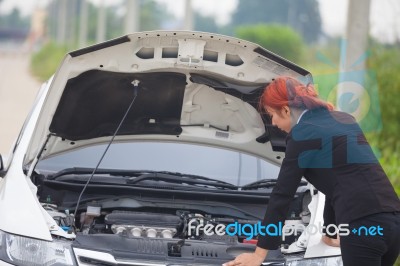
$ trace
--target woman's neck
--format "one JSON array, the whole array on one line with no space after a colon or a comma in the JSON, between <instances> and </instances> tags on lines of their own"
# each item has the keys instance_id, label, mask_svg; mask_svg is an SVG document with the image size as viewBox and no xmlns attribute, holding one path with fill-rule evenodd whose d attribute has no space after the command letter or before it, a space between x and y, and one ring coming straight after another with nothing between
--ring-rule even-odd
<instances>
[{"instance_id":1,"label":"woman's neck","mask_svg":"<svg viewBox=\"0 0 400 266\"><path fill-rule=\"evenodd\" d=\"M308 110L306 109L292 108L291 110L291 114L292 126L296 125L299 121L299 120L304 113L304 112Z\"/></svg>"}]
</instances>

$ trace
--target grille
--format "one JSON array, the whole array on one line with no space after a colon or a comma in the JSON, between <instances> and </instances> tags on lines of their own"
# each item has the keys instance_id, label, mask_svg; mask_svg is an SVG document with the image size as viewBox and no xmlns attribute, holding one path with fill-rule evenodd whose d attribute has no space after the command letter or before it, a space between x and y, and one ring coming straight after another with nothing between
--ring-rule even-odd
<instances>
[{"instance_id":1,"label":"grille","mask_svg":"<svg viewBox=\"0 0 400 266\"><path fill-rule=\"evenodd\" d=\"M140 239L138 242L138 247L137 252L141 253L154 254L166 254L165 250L165 246L164 246L162 241L154 239Z\"/></svg>"},{"instance_id":2,"label":"grille","mask_svg":"<svg viewBox=\"0 0 400 266\"><path fill-rule=\"evenodd\" d=\"M192 256L201 257L217 258L218 257L218 253L214 250L209 249L205 248L193 248L192 251Z\"/></svg>"}]
</instances>

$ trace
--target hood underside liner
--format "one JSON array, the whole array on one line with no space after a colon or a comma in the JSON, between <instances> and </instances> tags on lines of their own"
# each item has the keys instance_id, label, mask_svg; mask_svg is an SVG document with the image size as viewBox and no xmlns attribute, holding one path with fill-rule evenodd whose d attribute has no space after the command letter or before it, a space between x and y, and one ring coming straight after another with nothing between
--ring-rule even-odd
<instances>
[{"instance_id":1,"label":"hood underside liner","mask_svg":"<svg viewBox=\"0 0 400 266\"><path fill-rule=\"evenodd\" d=\"M178 135L182 133L181 118L187 83L187 78L185 74L173 72L136 73L121 73L98 70L90 70L70 79L67 83L50 126L50 132L54 135L68 140L75 141L91 139L108 136L112 136L134 96L134 87L131 83L135 80L139 80L139 91L134 104L126 118L117 135L133 135L148 134ZM240 85L227 82L223 82L215 87L210 83L212 79L198 75L192 73L191 82L207 84L224 93L229 94L257 108L258 100L264 86L257 84ZM242 89L248 93L240 92Z\"/></svg>"},{"instance_id":2,"label":"hood underside liner","mask_svg":"<svg viewBox=\"0 0 400 266\"><path fill-rule=\"evenodd\" d=\"M149 73L143 74L119 73L95 70L90 70L68 81L53 119L50 128L51 133L69 140L80 140L112 135L117 127L132 99L134 94L132 82L136 80L140 81L139 86L139 92L136 100L124 123L117 135L140 134L156 134L177 135L181 134L180 120L182 109L182 104L186 83L186 75L178 73Z\"/></svg>"}]
</instances>

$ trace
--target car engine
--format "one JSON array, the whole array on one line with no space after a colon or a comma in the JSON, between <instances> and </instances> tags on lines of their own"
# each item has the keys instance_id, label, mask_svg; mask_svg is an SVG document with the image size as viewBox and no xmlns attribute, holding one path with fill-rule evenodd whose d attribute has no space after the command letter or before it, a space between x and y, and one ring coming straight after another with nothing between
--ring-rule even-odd
<instances>
[{"instance_id":1,"label":"car engine","mask_svg":"<svg viewBox=\"0 0 400 266\"><path fill-rule=\"evenodd\" d=\"M184 239L199 240L209 242L222 242L227 244L240 243L257 244L256 236L252 234L252 229L251 225L256 225L258 221L218 217L185 211L177 210L175 214L137 211L115 210L110 212L101 210L100 206L88 206L86 211L79 214L80 219L74 222L73 215L66 212L61 212L57 211L57 206L52 204L41 204L58 224L62 228L66 231L87 235L107 234L114 235L126 238L159 239ZM225 233L225 226L235 223L242 225L247 225L247 230L242 231L242 234L229 235ZM309 212L302 212L300 217L292 217L285 223L307 223L309 219ZM287 246L294 242L299 234L288 237L282 244Z\"/></svg>"}]
</instances>

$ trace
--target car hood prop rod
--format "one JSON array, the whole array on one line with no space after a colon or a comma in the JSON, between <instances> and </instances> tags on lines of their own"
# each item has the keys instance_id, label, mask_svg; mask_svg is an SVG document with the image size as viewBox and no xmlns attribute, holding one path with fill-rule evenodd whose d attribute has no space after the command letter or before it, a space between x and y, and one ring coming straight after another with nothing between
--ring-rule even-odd
<instances>
[{"instance_id":1,"label":"car hood prop rod","mask_svg":"<svg viewBox=\"0 0 400 266\"><path fill-rule=\"evenodd\" d=\"M115 137L119 131L128 114L132 107L134 102L137 97L139 89L139 85L140 81L135 79L131 84L133 85L133 93L134 95L132 100L120 122L112 137L104 151L101 157L86 183L81 192L77 201L74 213L74 218L75 220L82 196L91 180L99 167L108 150L110 146L113 142Z\"/></svg>"}]
</instances>

